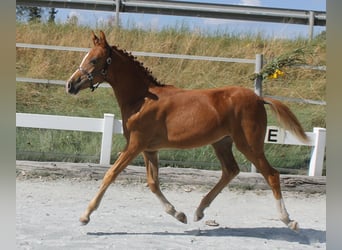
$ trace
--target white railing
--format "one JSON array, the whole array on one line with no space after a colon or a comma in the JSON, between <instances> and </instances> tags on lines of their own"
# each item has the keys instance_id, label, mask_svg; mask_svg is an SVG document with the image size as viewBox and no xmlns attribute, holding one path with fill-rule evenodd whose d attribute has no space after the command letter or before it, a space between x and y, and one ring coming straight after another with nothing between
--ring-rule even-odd
<instances>
[{"instance_id":1,"label":"white railing","mask_svg":"<svg viewBox=\"0 0 342 250\"><path fill-rule=\"evenodd\" d=\"M112 141L113 134L122 134L123 132L121 120L117 120L113 114L104 114L104 118L97 118L75 117L65 116L47 115L23 113L16 113L16 126L19 127L38 128L47 129L68 130L77 131L100 132L102 133L101 153L100 158L100 164L110 164ZM268 126L265 138L265 143L272 143L294 145L301 145L313 147L308 174L310 176L321 176L322 174L325 151L326 139L326 128L314 128L312 132L306 132L309 138L309 143L304 143L300 141L290 133L278 127L272 126Z\"/></svg>"},{"instance_id":2,"label":"white railing","mask_svg":"<svg viewBox=\"0 0 342 250\"><path fill-rule=\"evenodd\" d=\"M257 59L232 58L221 57L205 56L195 55L177 54L163 53L151 52L131 51L132 55L135 56L156 57L161 58L182 59L193 60L199 60L210 61L221 62L238 63L242 63L255 64ZM85 52L89 52L92 48L71 47L50 45L36 44L20 43L16 43L16 48L37 49L64 51ZM308 64L307 67L311 67Z\"/></svg>"},{"instance_id":3,"label":"white railing","mask_svg":"<svg viewBox=\"0 0 342 250\"><path fill-rule=\"evenodd\" d=\"M220 62L233 63L238 63L255 64L255 73L260 73L263 63L263 55L257 53L255 59L235 58L216 57L208 56L189 55L147 52L131 51L132 55L137 56L155 57L164 58L182 59L193 60L200 60ZM68 47L62 46L46 45L36 44L16 43L16 48L39 49L65 51L86 52L90 50L90 48ZM61 85L65 85L65 81L60 80L46 79L38 79L23 77L16 77L16 82L33 83L54 84ZM286 101L319 105L326 105L325 101L305 99L301 98L293 98L277 96L268 96L276 99ZM262 79L258 76L254 81L254 90L257 95L263 96L262 85ZM327 67L323 66L301 65L295 66L298 67L315 70L320 70L325 71ZM100 87L105 87L107 88L111 86L106 83L99 86Z\"/></svg>"},{"instance_id":4,"label":"white railing","mask_svg":"<svg viewBox=\"0 0 342 250\"><path fill-rule=\"evenodd\" d=\"M306 132L309 139L309 143L304 143L288 131L284 130L281 128L274 126L267 126L267 129L265 139L265 143L272 143L290 145L298 145L309 146L313 147L309 168L308 175L311 176L322 176L324 157L325 153L326 137L326 129L317 127L313 128L313 132Z\"/></svg>"},{"instance_id":5,"label":"white railing","mask_svg":"<svg viewBox=\"0 0 342 250\"><path fill-rule=\"evenodd\" d=\"M121 120L114 119L114 114L104 114L104 119L98 118L74 117L67 116L45 115L38 114L20 113L16 113L16 126L19 127L38 128L47 129L66 130L77 131L98 132L102 132L101 152L100 157L100 164L110 164L110 160L112 144L112 137L114 133L119 134L123 133Z\"/></svg>"}]
</instances>

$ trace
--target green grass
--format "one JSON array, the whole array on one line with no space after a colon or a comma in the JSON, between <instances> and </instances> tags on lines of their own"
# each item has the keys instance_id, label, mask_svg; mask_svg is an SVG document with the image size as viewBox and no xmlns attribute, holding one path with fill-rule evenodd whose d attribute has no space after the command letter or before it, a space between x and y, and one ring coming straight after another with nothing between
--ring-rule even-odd
<instances>
[{"instance_id":1,"label":"green grass","mask_svg":"<svg viewBox=\"0 0 342 250\"><path fill-rule=\"evenodd\" d=\"M292 40L276 40L266 39L261 36L254 36L226 33L219 33L212 35L190 32L185 26L165 29L159 32L134 29L125 30L102 27L110 43L131 51L140 51L244 58L254 58L256 53L262 53L267 60L297 48L305 47L309 52L306 59L309 64L318 65L325 65L326 50L324 37L320 36L311 41L302 39ZM119 119L121 115L112 90L105 88L100 88L93 92L85 90L75 97L66 94L63 86L58 86L39 84L17 83L17 112L90 117L103 117L103 113L113 113ZM253 83L249 78L254 72L254 65L160 58L140 57L138 59L151 69L154 75L162 82L184 88L199 88L218 87L228 85L237 85L253 88ZM101 135L96 133L72 132L17 128L17 159L98 162L101 139ZM17 48L16 61L17 76L37 78L67 80L82 60L84 53ZM287 67L285 77L275 80L265 80L263 87L264 94L319 100L325 100L326 72ZM16 42L83 47L91 47L91 28L68 25L27 24L17 23ZM161 166L190 167L216 169L220 168L211 146L190 150L161 150L160 155ZM307 170L311 147L276 145L268 144L266 148L266 154L272 165L278 168L294 168L302 172ZM325 106L290 103L286 103L298 117L306 131L312 131L313 127L325 127ZM122 135L116 135L113 139L112 162L116 159L117 155L125 146L125 141ZM251 164L238 152L234 149L237 160L243 170L248 170ZM277 124L269 111L269 124ZM142 157L138 157L134 163L142 164Z\"/></svg>"}]
</instances>

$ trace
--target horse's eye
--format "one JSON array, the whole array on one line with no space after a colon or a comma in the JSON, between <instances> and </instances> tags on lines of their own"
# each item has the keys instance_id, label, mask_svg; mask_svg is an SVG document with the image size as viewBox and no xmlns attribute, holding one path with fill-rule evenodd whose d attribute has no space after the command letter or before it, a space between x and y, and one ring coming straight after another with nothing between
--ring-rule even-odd
<instances>
[{"instance_id":1,"label":"horse's eye","mask_svg":"<svg viewBox=\"0 0 342 250\"><path fill-rule=\"evenodd\" d=\"M93 65L96 65L97 61L96 59L93 59L89 62Z\"/></svg>"}]
</instances>

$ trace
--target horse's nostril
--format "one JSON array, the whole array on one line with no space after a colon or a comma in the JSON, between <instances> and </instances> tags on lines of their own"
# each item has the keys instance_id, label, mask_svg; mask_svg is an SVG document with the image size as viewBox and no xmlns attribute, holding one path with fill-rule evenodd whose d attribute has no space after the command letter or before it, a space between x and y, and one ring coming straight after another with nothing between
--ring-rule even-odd
<instances>
[{"instance_id":1,"label":"horse's nostril","mask_svg":"<svg viewBox=\"0 0 342 250\"><path fill-rule=\"evenodd\" d=\"M66 92L68 93L72 93L73 89L73 87L71 83L69 81L66 85Z\"/></svg>"}]
</instances>

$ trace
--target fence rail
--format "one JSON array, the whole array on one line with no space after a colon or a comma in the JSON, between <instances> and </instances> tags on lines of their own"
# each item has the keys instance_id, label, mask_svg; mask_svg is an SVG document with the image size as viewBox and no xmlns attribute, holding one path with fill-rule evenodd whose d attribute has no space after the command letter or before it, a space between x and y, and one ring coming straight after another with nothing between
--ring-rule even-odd
<instances>
[{"instance_id":1,"label":"fence rail","mask_svg":"<svg viewBox=\"0 0 342 250\"><path fill-rule=\"evenodd\" d=\"M100 132L102 133L101 151L100 158L100 164L110 164L112 141L113 134L123 134L122 124L122 120L117 120L113 114L104 114L104 119L98 118L76 117L37 114L21 113L16 113L16 127L36 128L77 131ZM306 132L309 138L309 143L304 143L300 141L290 133L278 127L272 126L268 126L265 138L265 143L271 143L293 145L301 145L314 147L313 148L308 174L310 176L321 176L322 174L326 140L326 130L323 128L314 128L313 132Z\"/></svg>"},{"instance_id":2,"label":"fence rail","mask_svg":"<svg viewBox=\"0 0 342 250\"><path fill-rule=\"evenodd\" d=\"M132 55L136 56L157 57L164 58L181 59L196 60L215 61L219 62L242 63L246 63L253 64L255 63L255 59L233 58L220 57L204 56L191 55L177 54L163 53L149 52L145 52L131 51ZM91 49L89 48L68 47L64 46L44 45L32 44L20 43L16 43L16 47L19 48L42 49L52 50L65 51L83 52L87 52Z\"/></svg>"},{"instance_id":3,"label":"fence rail","mask_svg":"<svg viewBox=\"0 0 342 250\"><path fill-rule=\"evenodd\" d=\"M234 63L240 63L255 64L255 73L259 73L262 68L263 62L263 56L259 54L256 55L255 59L235 58L216 57L208 56L187 55L181 54L158 53L150 52L140 52L135 51L131 52L135 57L136 56L159 57L177 59L200 60L215 61L219 62ZM16 48L41 49L64 51L87 52L91 49L88 48L70 47L64 46L46 45L34 44L20 43L16 43ZM16 82L42 83L47 84L52 84L65 85L65 81L48 79L36 79L32 78L16 77ZM313 104L318 105L326 105L326 102L317 100L294 98L283 97L275 96L269 96L276 99L284 101L284 100L292 102ZM255 91L258 95L262 95L262 81L260 78L255 80ZM298 65L298 67L314 70L326 70L325 66ZM99 86L107 88L111 86L107 84L103 84Z\"/></svg>"},{"instance_id":4,"label":"fence rail","mask_svg":"<svg viewBox=\"0 0 342 250\"><path fill-rule=\"evenodd\" d=\"M115 12L117 26L119 23L119 16L120 12L127 13L138 13L149 14L168 15L224 19L280 23L301 24L309 26L308 33L310 39L313 37L313 26L326 26L326 12L320 11L289 9L235 5L212 3L205 3L178 1L172 1L166 0L162 1L146 0L81 0L17 0L16 5L30 6L79 9L105 11Z\"/></svg>"},{"instance_id":5,"label":"fence rail","mask_svg":"<svg viewBox=\"0 0 342 250\"><path fill-rule=\"evenodd\" d=\"M46 115L36 114L20 113L16 113L16 127L39 128L46 129L65 130L76 131L97 132L101 132L102 136L101 149L100 164L110 164L110 159L112 144L112 139L113 133L121 134L123 133L121 120L115 120L113 114L104 114L104 119L98 118L74 117L66 116Z\"/></svg>"}]
</instances>

